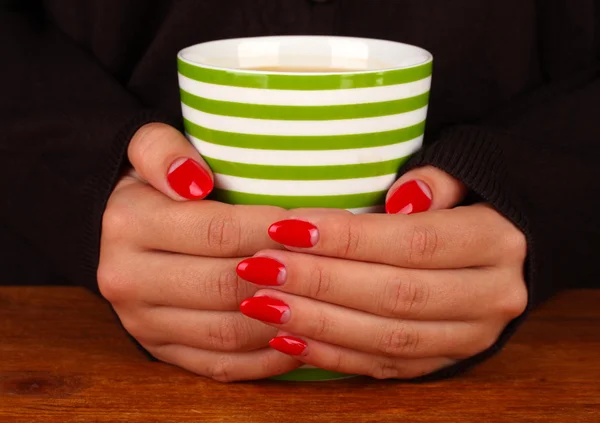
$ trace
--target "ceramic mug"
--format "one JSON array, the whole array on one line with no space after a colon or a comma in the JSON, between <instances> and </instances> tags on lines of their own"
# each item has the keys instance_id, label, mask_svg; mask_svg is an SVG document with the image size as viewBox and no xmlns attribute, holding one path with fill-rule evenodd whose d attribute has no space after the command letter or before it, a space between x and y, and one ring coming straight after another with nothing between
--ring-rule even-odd
<instances>
[{"instance_id":1,"label":"ceramic mug","mask_svg":"<svg viewBox=\"0 0 600 423\"><path fill-rule=\"evenodd\" d=\"M332 36L274 36L211 41L182 49L178 55L179 87L186 135L215 173L215 188L210 198L232 204L274 205L288 209L309 207L341 208L357 213L382 212L386 193L395 180L402 164L422 146L431 83L432 55L422 48L392 41ZM340 378L346 375L304 366L278 378L290 380L319 380Z\"/></svg>"}]
</instances>

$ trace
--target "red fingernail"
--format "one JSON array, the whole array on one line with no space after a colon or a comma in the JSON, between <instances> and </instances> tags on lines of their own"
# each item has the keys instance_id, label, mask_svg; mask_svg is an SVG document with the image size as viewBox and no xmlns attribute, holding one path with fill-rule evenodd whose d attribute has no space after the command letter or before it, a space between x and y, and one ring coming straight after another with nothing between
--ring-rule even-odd
<instances>
[{"instance_id":1,"label":"red fingernail","mask_svg":"<svg viewBox=\"0 0 600 423\"><path fill-rule=\"evenodd\" d=\"M272 339L269 343L271 347L285 354L296 356L301 355L306 350L307 346L306 342L298 338L290 336L280 336Z\"/></svg>"},{"instance_id":2,"label":"red fingernail","mask_svg":"<svg viewBox=\"0 0 600 423\"><path fill-rule=\"evenodd\" d=\"M269 235L274 241L287 246L302 248L309 248L314 246L318 242L319 234L318 229L312 224L308 222L299 220L284 220L275 223L270 226L268 231Z\"/></svg>"},{"instance_id":3,"label":"red fingernail","mask_svg":"<svg viewBox=\"0 0 600 423\"><path fill-rule=\"evenodd\" d=\"M209 173L198 163L192 159L184 158L180 158L173 162L168 171L167 178L170 185L174 191L184 198L192 200L205 198L212 190L214 185Z\"/></svg>"},{"instance_id":4,"label":"red fingernail","mask_svg":"<svg viewBox=\"0 0 600 423\"><path fill-rule=\"evenodd\" d=\"M240 306L240 311L245 315L254 319L260 320L265 322L279 324L287 322L290 316L290 311L289 306L282 301L277 299L265 296L257 296L244 300Z\"/></svg>"},{"instance_id":5,"label":"red fingernail","mask_svg":"<svg viewBox=\"0 0 600 423\"><path fill-rule=\"evenodd\" d=\"M386 204L386 212L389 214L412 214L426 211L430 208L432 201L432 196L430 188L423 182L419 180L412 180L401 185L390 197Z\"/></svg>"},{"instance_id":6,"label":"red fingernail","mask_svg":"<svg viewBox=\"0 0 600 423\"><path fill-rule=\"evenodd\" d=\"M237 274L243 279L258 285L273 286L283 285L285 282L287 274L285 266L279 262L271 258L265 257L254 257L245 260L239 263L236 269Z\"/></svg>"}]
</instances>

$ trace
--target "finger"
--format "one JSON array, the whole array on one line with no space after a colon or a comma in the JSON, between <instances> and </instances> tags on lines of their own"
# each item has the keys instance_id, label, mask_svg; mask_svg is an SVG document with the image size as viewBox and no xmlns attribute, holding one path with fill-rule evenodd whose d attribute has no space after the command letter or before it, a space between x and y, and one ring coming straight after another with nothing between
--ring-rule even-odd
<instances>
[{"instance_id":1,"label":"finger","mask_svg":"<svg viewBox=\"0 0 600 423\"><path fill-rule=\"evenodd\" d=\"M110 274L106 271L99 275L104 296L114 304L129 303L133 298L138 303L150 305L190 309L217 311L238 311L240 302L257 292L257 287L239 278L234 269L239 259L222 259L156 252L142 252L135 254L127 254L121 250L116 250L105 257L112 262Z\"/></svg>"},{"instance_id":2,"label":"finger","mask_svg":"<svg viewBox=\"0 0 600 423\"><path fill-rule=\"evenodd\" d=\"M464 184L445 172L432 166L426 166L409 171L396 181L389 190L386 200L386 213L391 214L411 214L425 211L452 208L462 201L468 191Z\"/></svg>"},{"instance_id":3,"label":"finger","mask_svg":"<svg viewBox=\"0 0 600 423\"><path fill-rule=\"evenodd\" d=\"M213 351L234 352L250 351L266 347L269 341L275 334L276 330L258 321L250 319L239 312L223 312L182 309L170 307L149 307L137 308L138 312L132 312L117 306L115 308L125 329L136 339L141 343L154 345L179 344L195 348Z\"/></svg>"},{"instance_id":4,"label":"finger","mask_svg":"<svg viewBox=\"0 0 600 423\"><path fill-rule=\"evenodd\" d=\"M139 177L170 198L176 200L195 200L205 198L213 189L213 176L208 166L197 151L179 131L168 125L160 123L151 123L140 128L132 138L128 148L128 157L136 172Z\"/></svg>"},{"instance_id":5,"label":"finger","mask_svg":"<svg viewBox=\"0 0 600 423\"><path fill-rule=\"evenodd\" d=\"M350 349L305 338L301 338L281 331L277 336L270 341L271 347L304 363L322 369L346 374L370 376L379 379L410 379L422 376L452 365L457 361L443 357L416 359L402 359L373 355Z\"/></svg>"},{"instance_id":6,"label":"finger","mask_svg":"<svg viewBox=\"0 0 600 423\"><path fill-rule=\"evenodd\" d=\"M295 210L288 213L289 219L277 222L270 226L269 233L272 239L295 251L340 258L414 268L459 268L477 266L496 265L499 259L512 258L521 249L516 249L514 244L523 238L515 227L490 207L482 204L416 214L411 216L376 214L354 215L350 213L322 214L308 210Z\"/></svg>"},{"instance_id":7,"label":"finger","mask_svg":"<svg viewBox=\"0 0 600 423\"><path fill-rule=\"evenodd\" d=\"M260 251L255 257L242 261L237 267L237 274L245 280L259 285L270 286L281 291L386 317L416 320L478 320L493 313L504 314L508 302L507 295L518 279L507 273L503 275L490 275L487 269L472 268L452 270L424 270L403 268L282 251Z\"/></svg>"},{"instance_id":8,"label":"finger","mask_svg":"<svg viewBox=\"0 0 600 423\"><path fill-rule=\"evenodd\" d=\"M229 382L245 380L257 380L286 373L297 368L301 363L295 359L281 354L273 349L267 348L245 353L232 353L224 354L220 352L202 350L182 345L144 346L151 354L160 360L183 368L197 374L208 377L220 382Z\"/></svg>"},{"instance_id":9,"label":"finger","mask_svg":"<svg viewBox=\"0 0 600 423\"><path fill-rule=\"evenodd\" d=\"M404 358L420 358L444 356L455 358L465 358L480 352L494 343L501 329L490 331L483 324L460 322L431 322L391 319L273 290L261 290L241 304L240 309L247 316L264 322L284 331L308 338L372 354Z\"/></svg>"},{"instance_id":10,"label":"finger","mask_svg":"<svg viewBox=\"0 0 600 423\"><path fill-rule=\"evenodd\" d=\"M126 243L135 245L140 248L214 257L241 257L251 255L263 248L279 248L268 236L267 227L275 220L283 216L284 210L276 207L260 206L235 206L212 201L173 202L147 185L138 183L124 186L112 195L103 218L103 237L120 244Z\"/></svg>"}]
</instances>

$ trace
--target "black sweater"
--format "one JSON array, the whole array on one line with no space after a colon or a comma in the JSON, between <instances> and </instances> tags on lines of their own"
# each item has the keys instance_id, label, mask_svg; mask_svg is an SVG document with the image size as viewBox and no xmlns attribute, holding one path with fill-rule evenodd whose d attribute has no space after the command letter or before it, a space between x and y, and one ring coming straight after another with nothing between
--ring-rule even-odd
<instances>
[{"instance_id":1,"label":"black sweater","mask_svg":"<svg viewBox=\"0 0 600 423\"><path fill-rule=\"evenodd\" d=\"M531 307L563 288L600 285L596 253L600 231L596 216L600 207L600 179L600 0L218 0L79 0L0 0L0 128L0 283L23 284L55 283L81 285L97 290L96 273L102 212L108 197L126 161L125 150L132 133L146 122L159 121L181 125L175 54L183 47L207 40L260 35L303 34L330 34L390 39L422 46L434 54L434 74L425 147L405 168L430 163L464 180L476 196L489 202L527 234L528 246L527 277ZM520 319L516 320L489 351L444 373L450 374L497 351L513 331Z\"/></svg>"}]
</instances>

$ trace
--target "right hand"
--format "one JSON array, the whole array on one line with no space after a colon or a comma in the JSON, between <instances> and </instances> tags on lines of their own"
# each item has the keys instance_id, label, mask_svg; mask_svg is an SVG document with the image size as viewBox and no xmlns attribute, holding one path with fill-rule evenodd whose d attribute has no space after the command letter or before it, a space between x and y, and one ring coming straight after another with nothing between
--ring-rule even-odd
<instances>
[{"instance_id":1,"label":"right hand","mask_svg":"<svg viewBox=\"0 0 600 423\"><path fill-rule=\"evenodd\" d=\"M239 305L242 300L253 295L257 288L237 277L235 270L240 260L263 249L279 247L267 235L267 227L283 215L283 209L263 206L234 206L212 201L184 201L204 198L212 188L212 174L194 147L176 130L168 125L153 123L141 127L132 138L128 151L129 159L134 169L120 179L109 199L103 219L98 280L101 293L112 305L126 330L148 351L158 359L220 381L259 379L287 372L299 366L299 362L268 347L268 342L277 330L241 315ZM175 171L183 163L187 168L181 167L178 180ZM195 161L201 168L191 162L185 163L185 158ZM197 177L190 179L190 172ZM181 173L186 174L182 182Z\"/></svg>"}]
</instances>

